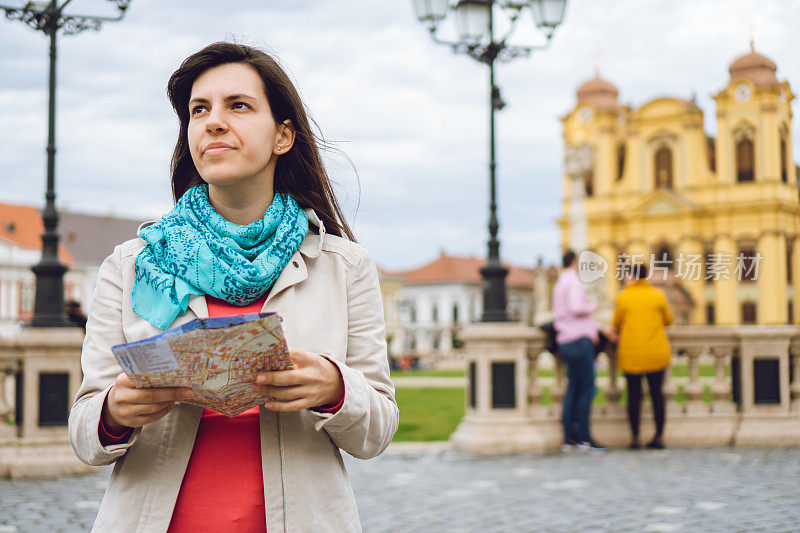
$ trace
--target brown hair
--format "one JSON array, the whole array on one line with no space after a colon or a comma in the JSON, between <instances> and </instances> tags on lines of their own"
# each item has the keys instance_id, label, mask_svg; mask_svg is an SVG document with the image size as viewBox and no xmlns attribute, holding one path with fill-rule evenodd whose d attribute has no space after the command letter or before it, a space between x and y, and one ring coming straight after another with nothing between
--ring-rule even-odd
<instances>
[{"instance_id":1,"label":"brown hair","mask_svg":"<svg viewBox=\"0 0 800 533\"><path fill-rule=\"evenodd\" d=\"M325 225L326 232L355 241L354 236L344 217L342 210L333 192L330 179L324 167L320 154L320 146L327 148L327 143L313 132L305 108L297 91L287 74L272 56L258 49L249 46L227 42L216 42L186 58L169 79L167 87L168 97L179 118L179 132L171 163L171 179L173 195L176 203L189 188L204 183L197 170L191 157L187 137L189 118L188 103L194 81L205 71L216 66L232 63L243 63L254 68L263 81L265 92L276 123L281 123L288 119L293 123L296 137L291 150L277 158L274 191L292 195L301 207L313 209Z\"/></svg>"}]
</instances>

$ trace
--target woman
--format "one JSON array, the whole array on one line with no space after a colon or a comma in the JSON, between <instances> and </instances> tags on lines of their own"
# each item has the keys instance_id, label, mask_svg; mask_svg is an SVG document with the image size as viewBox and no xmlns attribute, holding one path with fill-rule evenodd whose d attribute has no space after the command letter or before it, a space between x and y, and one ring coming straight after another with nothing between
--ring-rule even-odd
<instances>
[{"instance_id":1,"label":"woman","mask_svg":"<svg viewBox=\"0 0 800 533\"><path fill-rule=\"evenodd\" d=\"M619 333L617 353L618 365L625 375L628 393L628 416L632 434L631 450L640 448L639 437L640 410L642 397L642 377L646 377L652 402L656 433L652 440L647 444L648 448L664 449L663 435L665 420L665 405L663 392L664 374L670 363L670 346L664 329L674 321L663 292L653 287L647 280L648 275L646 265L636 264L631 267L625 287L617 299L613 325Z\"/></svg>"},{"instance_id":2,"label":"woman","mask_svg":"<svg viewBox=\"0 0 800 533\"><path fill-rule=\"evenodd\" d=\"M100 531L360 531L355 501L339 450L360 458L374 457L384 450L397 430L398 412L388 368L381 300L375 263L365 249L356 244L334 196L299 94L274 58L256 49L231 43L215 43L188 57L168 81L168 95L181 123L172 163L172 187L177 206L159 222L140 228L139 237L117 246L100 268L82 355L84 378L69 418L70 439L77 455L91 466L116 463L93 529ZM293 369L257 375L256 388L275 399L231 419L207 409L181 402L185 389L134 389L111 353L110 346L142 339L195 319L257 311L279 313L293 362Z\"/></svg>"}]
</instances>

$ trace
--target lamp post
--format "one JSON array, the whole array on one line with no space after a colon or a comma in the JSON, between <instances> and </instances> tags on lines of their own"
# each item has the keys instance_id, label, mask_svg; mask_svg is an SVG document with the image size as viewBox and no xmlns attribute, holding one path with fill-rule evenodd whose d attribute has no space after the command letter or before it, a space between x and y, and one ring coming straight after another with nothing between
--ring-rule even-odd
<instances>
[{"instance_id":1,"label":"lamp post","mask_svg":"<svg viewBox=\"0 0 800 533\"><path fill-rule=\"evenodd\" d=\"M21 21L36 30L44 32L50 38L47 162L47 184L45 196L46 202L42 214L44 229L42 236L42 256L40 262L32 268L36 278L34 313L30 326L35 327L68 327L73 325L67 320L64 310L63 277L67 269L60 261L58 255L59 236L57 231L58 215L55 206L55 116L57 37L59 30L66 35L76 34L88 29L98 31L104 22L117 21L122 19L131 0L106 0L114 3L118 11L118 16L114 17L64 14L64 10L72 0L65 0L60 5L58 0L48 1L28 1L21 7L0 4L0 9L4 10L7 19Z\"/></svg>"},{"instance_id":2,"label":"lamp post","mask_svg":"<svg viewBox=\"0 0 800 533\"><path fill-rule=\"evenodd\" d=\"M483 280L483 307L482 322L501 322L508 321L505 277L509 271L501 263L499 255L500 242L497 237L499 226L497 218L495 145L495 113L505 106L499 87L494 83L494 61L507 62L519 56L527 57L533 50L547 48L556 28L562 21L566 0L460 0L453 2L449 0L413 0L418 20L426 26L434 42L450 46L456 54L465 54L489 67L489 101L490 105L489 138L489 175L490 193L488 229L489 233L487 262L480 270ZM540 45L511 45L507 41L513 32L521 14L529 10L536 26L544 33L545 43ZM454 16L459 36L458 40L452 41L441 39L438 35L440 24L451 12ZM501 37L495 35L495 8L505 14L507 29Z\"/></svg>"}]
</instances>

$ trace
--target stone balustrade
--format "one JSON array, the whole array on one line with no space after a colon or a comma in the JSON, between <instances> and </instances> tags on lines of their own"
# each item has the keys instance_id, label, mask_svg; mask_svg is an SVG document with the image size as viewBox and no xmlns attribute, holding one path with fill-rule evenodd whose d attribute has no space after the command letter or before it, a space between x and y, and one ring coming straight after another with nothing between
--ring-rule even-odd
<instances>
[{"instance_id":1,"label":"stone balustrade","mask_svg":"<svg viewBox=\"0 0 800 533\"><path fill-rule=\"evenodd\" d=\"M82 378L80 359L83 336L82 328L26 328L14 337L0 337L0 477L33 477L85 472L91 469L76 459L68 443L67 422L69 410Z\"/></svg>"},{"instance_id":2,"label":"stone balustrade","mask_svg":"<svg viewBox=\"0 0 800 533\"><path fill-rule=\"evenodd\" d=\"M664 385L667 407L666 446L773 445L800 445L800 326L674 326L667 329L673 355L672 364L686 370L686 376L676 380L669 370ZM463 333L468 373L465 417L452 437L454 446L477 453L492 453L558 449L562 441L560 421L561 402L566 388L565 368L556 359L555 376L544 383L536 371L544 351L544 336L538 329L517 324L476 324ZM630 437L623 397L624 382L617 368L614 352L599 355L598 366L607 369L608 377L599 380L604 400L592 410L592 433L598 440L612 446L627 446ZM645 402L642 409L642 439L653 431L649 403ZM699 375L710 365L713 369L713 377ZM526 394L516 393L521 385Z\"/></svg>"}]
</instances>

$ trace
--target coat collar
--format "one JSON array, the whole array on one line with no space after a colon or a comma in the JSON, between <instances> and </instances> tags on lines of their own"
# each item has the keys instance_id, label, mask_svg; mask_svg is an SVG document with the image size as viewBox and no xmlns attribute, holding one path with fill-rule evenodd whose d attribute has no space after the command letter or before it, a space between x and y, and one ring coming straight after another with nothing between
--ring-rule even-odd
<instances>
[{"instance_id":1,"label":"coat collar","mask_svg":"<svg viewBox=\"0 0 800 533\"><path fill-rule=\"evenodd\" d=\"M311 258L315 258L319 256L326 235L326 231L323 223L316 214L313 209L308 208L304 210L308 217L309 223L319 227L319 235L315 234L309 231L300 246L299 251L304 255Z\"/></svg>"}]
</instances>

